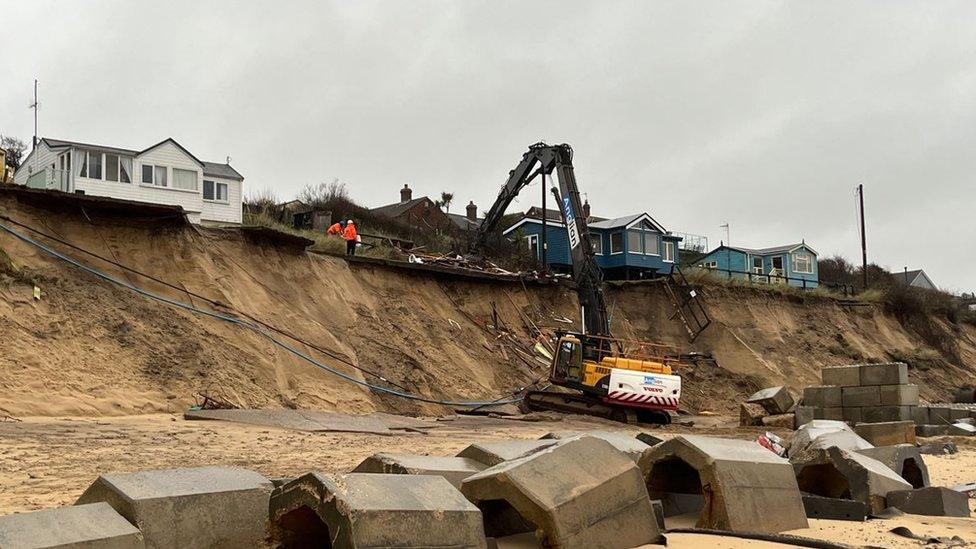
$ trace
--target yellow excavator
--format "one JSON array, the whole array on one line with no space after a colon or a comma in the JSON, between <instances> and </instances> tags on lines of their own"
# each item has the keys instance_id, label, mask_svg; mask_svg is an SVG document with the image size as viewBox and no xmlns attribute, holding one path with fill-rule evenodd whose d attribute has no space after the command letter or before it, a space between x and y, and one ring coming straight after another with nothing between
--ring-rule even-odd
<instances>
[{"instance_id":1,"label":"yellow excavator","mask_svg":"<svg viewBox=\"0 0 976 549\"><path fill-rule=\"evenodd\" d=\"M506 209L522 189L538 175L556 173L558 184L552 187L568 237L573 269L573 280L578 297L583 331L558 331L549 380L552 384L580 392L529 391L522 403L529 410L551 410L600 416L627 422L670 423L670 411L678 410L682 380L671 372L678 359L669 357L665 345L613 338L603 290L602 273L596 262L572 164L573 150L568 144L550 145L540 142L529 147L518 166L511 171L495 202L488 211L472 242L471 253L480 255L487 237L497 228Z\"/></svg>"}]
</instances>

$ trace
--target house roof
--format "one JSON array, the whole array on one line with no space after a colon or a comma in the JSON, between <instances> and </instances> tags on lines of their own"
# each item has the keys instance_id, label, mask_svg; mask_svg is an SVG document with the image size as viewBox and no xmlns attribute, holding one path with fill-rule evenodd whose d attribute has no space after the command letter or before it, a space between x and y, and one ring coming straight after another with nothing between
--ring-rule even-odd
<instances>
[{"instance_id":1,"label":"house roof","mask_svg":"<svg viewBox=\"0 0 976 549\"><path fill-rule=\"evenodd\" d=\"M466 215L451 213L445 214L460 228L466 230L470 228L479 228L483 220L481 217L473 221L468 219Z\"/></svg>"},{"instance_id":2,"label":"house roof","mask_svg":"<svg viewBox=\"0 0 976 549\"><path fill-rule=\"evenodd\" d=\"M648 221L654 228L663 233L667 233L667 230L649 215L645 212L639 213L607 220L601 220L589 223L589 228L604 229L611 229L619 227L629 227L640 221Z\"/></svg>"},{"instance_id":3,"label":"house roof","mask_svg":"<svg viewBox=\"0 0 976 549\"><path fill-rule=\"evenodd\" d=\"M920 277L925 279L932 287L937 287L934 283L922 269L918 269L914 270L910 270L899 273L892 273L896 281L904 282L909 285L913 285Z\"/></svg>"},{"instance_id":4,"label":"house roof","mask_svg":"<svg viewBox=\"0 0 976 549\"><path fill-rule=\"evenodd\" d=\"M414 206L422 202L427 201L432 202L426 195L403 202L400 202L386 205L371 209L372 212L389 217L397 217Z\"/></svg>"},{"instance_id":5,"label":"house roof","mask_svg":"<svg viewBox=\"0 0 976 549\"><path fill-rule=\"evenodd\" d=\"M137 156L145 153L168 142L172 143L200 165L203 169L204 175L234 179L243 181L244 177L228 164L201 161L173 138L167 138L141 151L115 147L72 141L49 138L44 137L40 140L53 149L70 147L89 148L121 154Z\"/></svg>"},{"instance_id":6,"label":"house roof","mask_svg":"<svg viewBox=\"0 0 976 549\"><path fill-rule=\"evenodd\" d=\"M805 247L816 255L820 255L814 249L802 242L800 243L776 246L764 248L747 248L743 247L722 245L709 252L706 256L722 249L729 249L739 251L746 254L753 255L769 255L778 253L791 252L801 247Z\"/></svg>"}]
</instances>

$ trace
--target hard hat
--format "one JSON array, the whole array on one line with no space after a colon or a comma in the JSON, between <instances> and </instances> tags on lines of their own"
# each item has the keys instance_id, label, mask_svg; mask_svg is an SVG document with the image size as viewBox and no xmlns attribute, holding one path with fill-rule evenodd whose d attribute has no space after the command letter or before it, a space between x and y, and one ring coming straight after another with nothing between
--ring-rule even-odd
<instances>
[{"instance_id":1,"label":"hard hat","mask_svg":"<svg viewBox=\"0 0 976 549\"><path fill-rule=\"evenodd\" d=\"M351 219L350 218L347 222L347 224L354 224L354 221Z\"/></svg>"}]
</instances>

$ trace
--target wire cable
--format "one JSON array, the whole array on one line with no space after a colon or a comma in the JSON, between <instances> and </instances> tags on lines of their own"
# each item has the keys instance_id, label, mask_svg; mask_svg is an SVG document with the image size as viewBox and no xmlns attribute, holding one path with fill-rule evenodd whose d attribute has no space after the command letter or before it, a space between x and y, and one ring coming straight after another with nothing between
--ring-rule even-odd
<instances>
[{"instance_id":1,"label":"wire cable","mask_svg":"<svg viewBox=\"0 0 976 549\"><path fill-rule=\"evenodd\" d=\"M192 305L154 293L113 277L93 267L88 266L0 223L0 229L20 240L56 258L66 262L103 280L128 289L145 297L191 312L240 326L268 339L275 345L319 368L348 381L374 391L406 399L440 405L475 408L517 403L523 399L519 397L502 400L482 401L460 401L435 399L409 392L396 390L362 381L320 362L303 352L277 339L265 331L257 324L235 317L202 309Z\"/></svg>"}]
</instances>

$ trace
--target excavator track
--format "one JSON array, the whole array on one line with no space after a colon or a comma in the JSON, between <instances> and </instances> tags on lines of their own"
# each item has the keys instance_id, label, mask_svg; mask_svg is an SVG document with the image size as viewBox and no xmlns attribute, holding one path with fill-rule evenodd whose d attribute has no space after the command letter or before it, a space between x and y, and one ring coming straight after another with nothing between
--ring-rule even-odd
<instances>
[{"instance_id":1,"label":"excavator track","mask_svg":"<svg viewBox=\"0 0 976 549\"><path fill-rule=\"evenodd\" d=\"M523 397L522 406L526 411L554 411L565 413L595 416L624 423L642 423L665 424L671 423L671 416L666 411L629 408L608 404L595 397L584 394L579 394L544 391L530 391Z\"/></svg>"}]
</instances>

